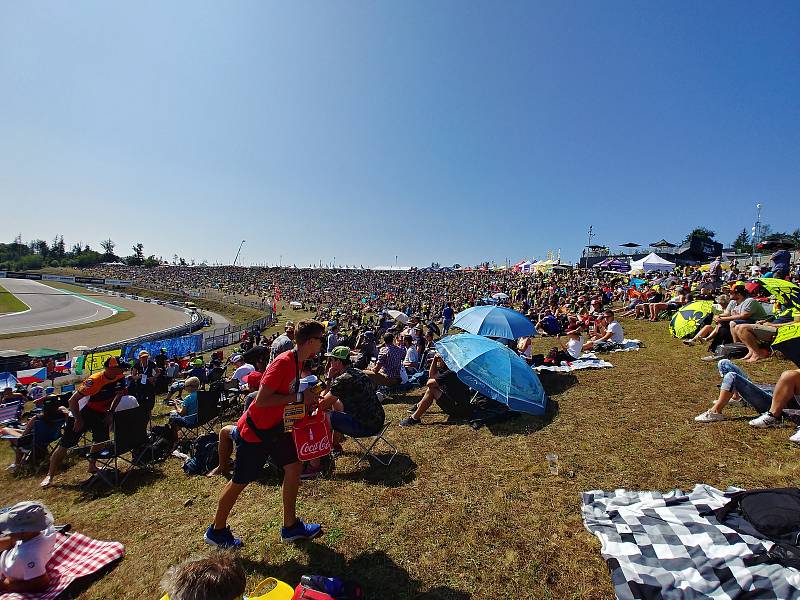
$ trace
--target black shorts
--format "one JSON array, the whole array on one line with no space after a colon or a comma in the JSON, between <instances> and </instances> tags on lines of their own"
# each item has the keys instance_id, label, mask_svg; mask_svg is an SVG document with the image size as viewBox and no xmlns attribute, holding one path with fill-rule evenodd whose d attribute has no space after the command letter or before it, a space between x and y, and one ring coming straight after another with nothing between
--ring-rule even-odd
<instances>
[{"instance_id":1,"label":"black shorts","mask_svg":"<svg viewBox=\"0 0 800 600\"><path fill-rule=\"evenodd\" d=\"M285 432L283 422L267 431L267 440L254 443L245 441L241 436L237 428L231 433L236 449L232 481L237 484L247 484L261 477L264 466L269 458L276 466L281 467L298 462L295 444L292 434Z\"/></svg>"},{"instance_id":2,"label":"black shorts","mask_svg":"<svg viewBox=\"0 0 800 600\"><path fill-rule=\"evenodd\" d=\"M86 407L79 412L83 420L83 427L79 432L74 430L75 419L71 416L66 421L63 435L59 445L65 448L70 448L77 445L83 433L87 431L91 431L93 443L98 443L106 441L110 439L109 432L110 428L105 419L107 413L101 413Z\"/></svg>"}]
</instances>

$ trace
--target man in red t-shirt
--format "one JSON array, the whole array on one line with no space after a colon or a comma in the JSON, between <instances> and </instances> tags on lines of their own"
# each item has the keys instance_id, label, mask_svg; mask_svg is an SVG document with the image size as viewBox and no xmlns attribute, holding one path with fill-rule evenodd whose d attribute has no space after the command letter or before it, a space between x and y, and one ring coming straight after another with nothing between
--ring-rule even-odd
<instances>
[{"instance_id":1,"label":"man in red t-shirt","mask_svg":"<svg viewBox=\"0 0 800 600\"><path fill-rule=\"evenodd\" d=\"M320 352L325 329L320 322L307 320L298 323L295 333L295 349L282 354L270 364L262 378L258 394L238 422L232 436L237 449L232 478L226 485L219 500L214 522L205 532L204 538L207 543L225 548L240 547L243 541L234 537L227 523L227 519L239 495L246 485L259 477L268 458L284 470L282 490L283 513L282 542L314 538L322 532L319 524L306 524L296 516L296 501L303 464L298 460L292 434L284 429L283 417L285 405L302 399L309 409L318 405L318 396L309 391L301 394L296 394L302 363Z\"/></svg>"}]
</instances>

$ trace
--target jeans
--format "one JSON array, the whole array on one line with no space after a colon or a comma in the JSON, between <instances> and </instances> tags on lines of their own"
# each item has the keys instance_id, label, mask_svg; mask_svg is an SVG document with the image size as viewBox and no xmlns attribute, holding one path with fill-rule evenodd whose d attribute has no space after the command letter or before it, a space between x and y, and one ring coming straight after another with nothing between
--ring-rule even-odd
<instances>
[{"instance_id":1,"label":"jeans","mask_svg":"<svg viewBox=\"0 0 800 600\"><path fill-rule=\"evenodd\" d=\"M752 382L745 372L728 359L719 360L718 369L722 379L721 389L730 392L738 392L741 398L755 409L760 414L768 411L772 402L772 386L763 386Z\"/></svg>"},{"instance_id":2,"label":"jeans","mask_svg":"<svg viewBox=\"0 0 800 600\"><path fill-rule=\"evenodd\" d=\"M452 319L445 319L443 322L443 335L447 335L447 334L449 330L452 325L453 321Z\"/></svg>"}]
</instances>

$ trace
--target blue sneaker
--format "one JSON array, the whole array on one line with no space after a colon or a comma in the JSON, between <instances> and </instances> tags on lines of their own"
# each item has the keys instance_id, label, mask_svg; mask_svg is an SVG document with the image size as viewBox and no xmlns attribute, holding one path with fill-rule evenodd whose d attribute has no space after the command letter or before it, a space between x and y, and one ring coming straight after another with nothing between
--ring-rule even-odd
<instances>
[{"instance_id":1,"label":"blue sneaker","mask_svg":"<svg viewBox=\"0 0 800 600\"><path fill-rule=\"evenodd\" d=\"M207 528L204 536L204 540L207 544L214 545L221 548L239 548L243 546L243 542L239 539L234 537L228 525L223 530L215 530L213 524Z\"/></svg>"},{"instance_id":2,"label":"blue sneaker","mask_svg":"<svg viewBox=\"0 0 800 600\"><path fill-rule=\"evenodd\" d=\"M321 525L311 523L306 525L299 517L292 527L281 527L281 539L283 542L287 542L299 540L305 540L312 539L320 534L322 531Z\"/></svg>"}]
</instances>

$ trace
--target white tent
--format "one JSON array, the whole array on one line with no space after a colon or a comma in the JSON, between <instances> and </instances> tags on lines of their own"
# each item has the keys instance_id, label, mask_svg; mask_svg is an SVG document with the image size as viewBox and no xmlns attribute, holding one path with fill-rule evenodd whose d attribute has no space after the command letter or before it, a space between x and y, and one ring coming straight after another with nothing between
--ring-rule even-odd
<instances>
[{"instance_id":1,"label":"white tent","mask_svg":"<svg viewBox=\"0 0 800 600\"><path fill-rule=\"evenodd\" d=\"M646 272L657 271L670 271L675 268L675 264L661 257L654 253L651 253L641 259L636 261L632 261L630 264L631 271L642 270Z\"/></svg>"}]
</instances>

